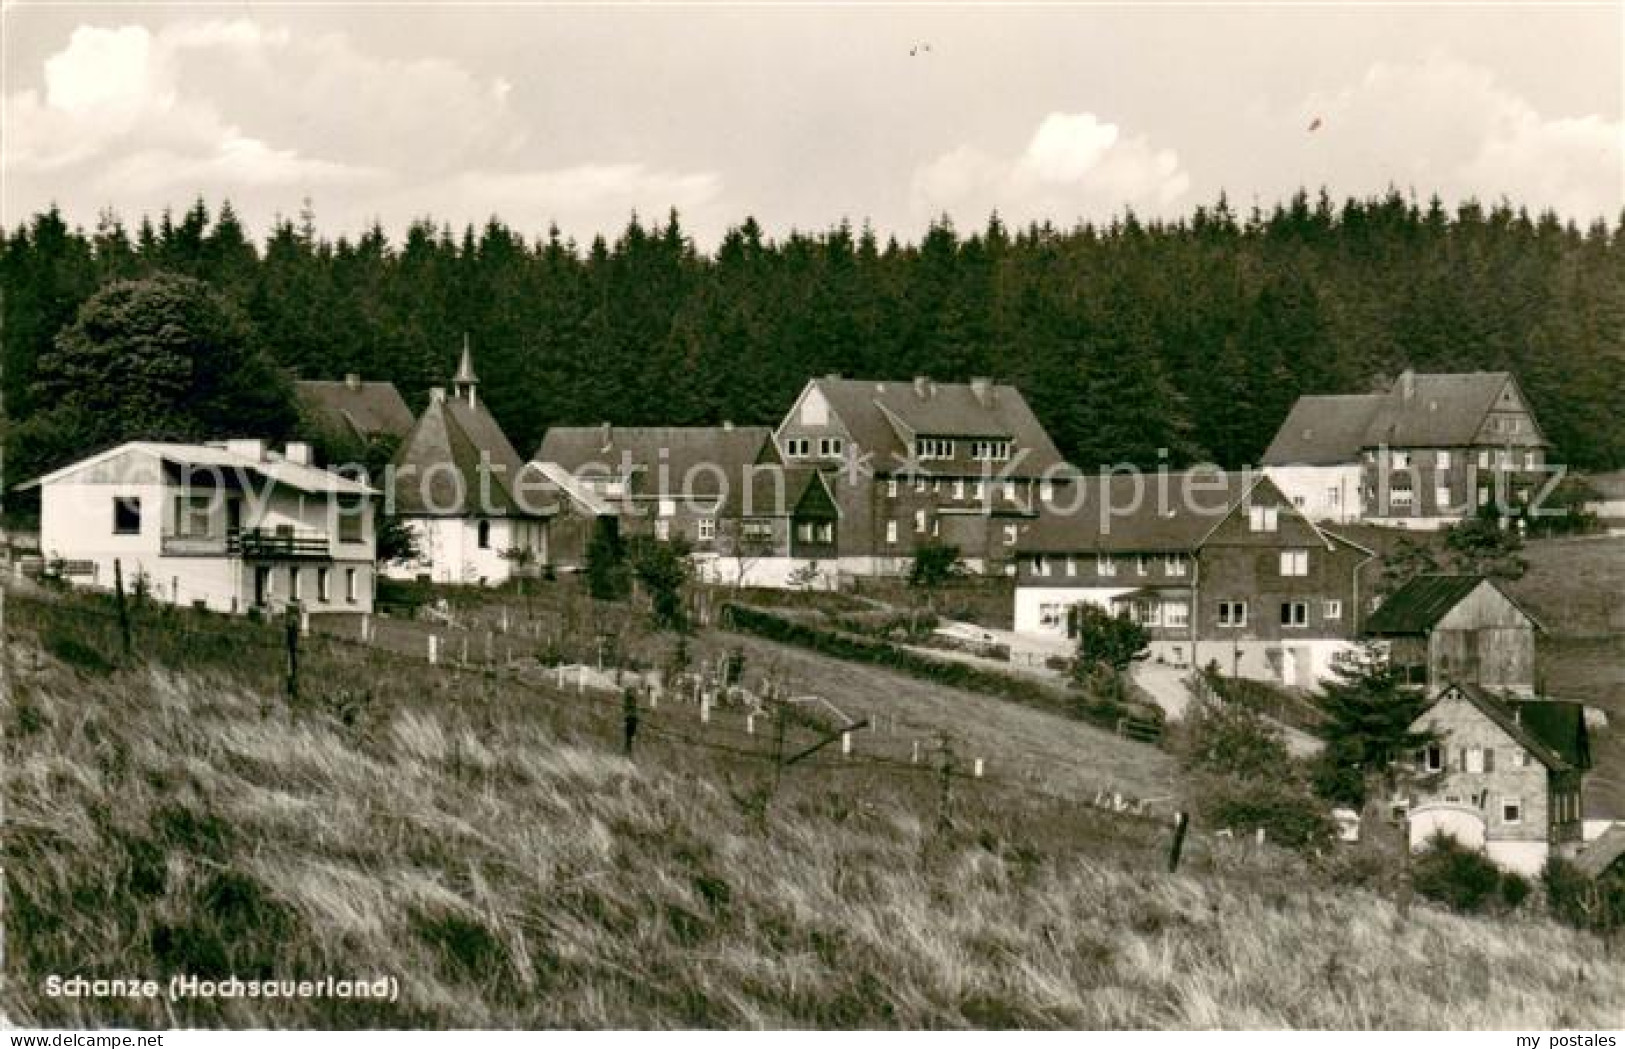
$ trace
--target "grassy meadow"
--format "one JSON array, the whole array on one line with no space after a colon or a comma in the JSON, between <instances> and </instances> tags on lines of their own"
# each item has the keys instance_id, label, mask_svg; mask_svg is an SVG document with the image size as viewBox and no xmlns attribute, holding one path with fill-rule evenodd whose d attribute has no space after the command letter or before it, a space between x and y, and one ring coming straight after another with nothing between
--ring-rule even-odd
<instances>
[{"instance_id":1,"label":"grassy meadow","mask_svg":"<svg viewBox=\"0 0 1625 1049\"><path fill-rule=\"evenodd\" d=\"M1164 874L1167 823L1094 809L1085 795L1089 760L1144 765L1147 791L1177 777L1166 756L1041 711L947 695L878 669L802 664L819 657L747 641L751 668L782 658L793 673L920 722L955 714L956 748L1027 753L1049 739L1056 764L1077 745L1079 778L1034 784L1022 776L944 777L929 765L843 759L832 747L774 777L755 737L697 727L697 713L672 702L650 712L633 761L621 756L616 700L557 689L548 678L434 667L316 637L302 648L299 700L283 697L283 656L275 629L182 614L137 622L135 661L120 657L116 623L80 608L13 599L6 608L5 831L7 978L1 1010L14 1022L49 1026L1066 1027L1572 1028L1616 1025L1625 1011L1625 971L1597 940L1534 917L1474 921L1418 905L1402 920L1391 902L1289 853L1196 832L1179 875ZM246 977L397 977L398 1003L217 1000L178 1004L47 998L40 987L46 974L163 977L175 972ZM702 635L698 651L736 640Z\"/></svg>"}]
</instances>

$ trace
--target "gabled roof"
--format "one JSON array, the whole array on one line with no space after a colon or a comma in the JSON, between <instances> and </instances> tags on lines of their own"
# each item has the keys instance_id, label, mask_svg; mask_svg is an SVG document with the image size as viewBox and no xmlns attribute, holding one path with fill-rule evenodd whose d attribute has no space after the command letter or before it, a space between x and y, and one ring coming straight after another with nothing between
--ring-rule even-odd
<instances>
[{"instance_id":1,"label":"gabled roof","mask_svg":"<svg viewBox=\"0 0 1625 1049\"><path fill-rule=\"evenodd\" d=\"M557 507L541 494L547 487L539 472L527 467L482 402L445 397L438 389L431 394L430 402L395 455L395 506L400 513L456 516L486 514L547 514ZM481 462L490 464L482 487ZM482 491L489 491L489 504L483 505Z\"/></svg>"},{"instance_id":2,"label":"gabled roof","mask_svg":"<svg viewBox=\"0 0 1625 1049\"><path fill-rule=\"evenodd\" d=\"M1212 532L1240 506L1251 491L1266 480L1261 473L1210 469L1156 474L1109 473L1079 478L1066 495L1066 506L1045 508L1036 519L1022 526L1016 546L1019 553L1160 552L1194 552Z\"/></svg>"},{"instance_id":3,"label":"gabled roof","mask_svg":"<svg viewBox=\"0 0 1625 1049\"><path fill-rule=\"evenodd\" d=\"M985 464L971 460L967 439L1012 439L1021 457L1016 476L1034 476L1065 463L1060 453L1017 387L1003 384L942 383L921 379L911 382L826 378L812 379L802 397L815 388L821 393L863 453L873 453L873 468L882 474L894 472L911 456L914 437L960 438L954 460L937 460L924 464L930 472L979 471Z\"/></svg>"},{"instance_id":4,"label":"gabled roof","mask_svg":"<svg viewBox=\"0 0 1625 1049\"><path fill-rule=\"evenodd\" d=\"M266 479L305 492L355 495L376 494L374 489L340 474L314 466L291 461L271 451L260 459L231 450L223 442L193 443L145 441L131 441L118 445L66 466L19 487L36 487L60 481L124 454L135 453L149 456L163 467L183 469L232 471L237 477Z\"/></svg>"},{"instance_id":5,"label":"gabled roof","mask_svg":"<svg viewBox=\"0 0 1625 1049\"><path fill-rule=\"evenodd\" d=\"M1423 725L1434 706L1453 695L1459 695L1475 707L1548 769L1559 772L1587 770L1591 765L1588 734L1581 705L1557 700L1510 701L1499 698L1479 686L1467 684L1450 684L1441 690L1412 726Z\"/></svg>"},{"instance_id":6,"label":"gabled roof","mask_svg":"<svg viewBox=\"0 0 1625 1049\"><path fill-rule=\"evenodd\" d=\"M392 382L301 380L295 382L296 396L306 416L325 429L343 433L364 440L375 434L388 434L403 439L413 426L413 416Z\"/></svg>"},{"instance_id":7,"label":"gabled roof","mask_svg":"<svg viewBox=\"0 0 1625 1049\"><path fill-rule=\"evenodd\" d=\"M621 506L616 502L603 498L588 485L584 484L567 470L555 463L543 462L534 462L528 465L585 512L597 516L615 516L621 512Z\"/></svg>"},{"instance_id":8,"label":"gabled roof","mask_svg":"<svg viewBox=\"0 0 1625 1049\"><path fill-rule=\"evenodd\" d=\"M1354 395L1310 395L1299 397L1262 458L1267 465L1328 465L1358 461L1362 448L1464 447L1475 444L1487 416L1503 390L1515 380L1510 372L1418 373L1406 371L1386 392Z\"/></svg>"},{"instance_id":9,"label":"gabled roof","mask_svg":"<svg viewBox=\"0 0 1625 1049\"><path fill-rule=\"evenodd\" d=\"M1387 598L1367 620L1364 631L1375 636L1400 636L1424 634L1430 631L1459 604L1482 585L1490 585L1539 629L1539 623L1493 580L1484 575L1440 574L1420 575L1406 583Z\"/></svg>"},{"instance_id":10,"label":"gabled roof","mask_svg":"<svg viewBox=\"0 0 1625 1049\"><path fill-rule=\"evenodd\" d=\"M549 428L534 458L540 462L555 463L578 478L611 477L630 471L629 494L636 498L724 495L744 482L749 465L779 461L768 426L666 427L621 427L605 426Z\"/></svg>"},{"instance_id":11,"label":"gabled roof","mask_svg":"<svg viewBox=\"0 0 1625 1049\"><path fill-rule=\"evenodd\" d=\"M725 517L789 517L796 513L811 490L823 488L823 496L832 512L838 514L834 498L820 472L815 468L803 466L782 467L775 464L749 470L743 484L732 485L720 512Z\"/></svg>"},{"instance_id":12,"label":"gabled roof","mask_svg":"<svg viewBox=\"0 0 1625 1049\"><path fill-rule=\"evenodd\" d=\"M1266 465L1331 465L1358 462L1368 429L1385 394L1359 394L1355 395L1310 395L1299 397L1261 460Z\"/></svg>"}]
</instances>

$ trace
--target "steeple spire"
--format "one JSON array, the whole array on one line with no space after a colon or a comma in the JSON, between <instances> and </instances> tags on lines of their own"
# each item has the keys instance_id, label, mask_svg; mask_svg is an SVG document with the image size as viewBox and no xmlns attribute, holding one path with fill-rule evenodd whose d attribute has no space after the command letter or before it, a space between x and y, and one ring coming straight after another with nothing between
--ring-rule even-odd
<instances>
[{"instance_id":1,"label":"steeple spire","mask_svg":"<svg viewBox=\"0 0 1625 1049\"><path fill-rule=\"evenodd\" d=\"M466 331L463 336L463 346L458 369L452 381L455 397L466 400L471 408L476 404L476 388L479 382L473 368L468 336Z\"/></svg>"}]
</instances>

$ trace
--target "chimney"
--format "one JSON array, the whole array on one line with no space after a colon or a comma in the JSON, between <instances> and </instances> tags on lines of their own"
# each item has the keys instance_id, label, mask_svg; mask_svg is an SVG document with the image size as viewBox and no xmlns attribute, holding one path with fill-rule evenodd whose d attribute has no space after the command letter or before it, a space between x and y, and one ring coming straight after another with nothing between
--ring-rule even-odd
<instances>
[{"instance_id":1,"label":"chimney","mask_svg":"<svg viewBox=\"0 0 1625 1049\"><path fill-rule=\"evenodd\" d=\"M263 461L266 456L266 442L261 439L228 439L225 443L225 447L228 452L255 461Z\"/></svg>"},{"instance_id":2,"label":"chimney","mask_svg":"<svg viewBox=\"0 0 1625 1049\"><path fill-rule=\"evenodd\" d=\"M612 446L612 426L610 422L606 421L600 425L601 438L600 445L600 452L608 452Z\"/></svg>"},{"instance_id":3,"label":"chimney","mask_svg":"<svg viewBox=\"0 0 1625 1049\"><path fill-rule=\"evenodd\" d=\"M1415 394L1415 372L1407 367L1401 374L1398 381L1399 390L1403 399L1407 401L1411 400Z\"/></svg>"},{"instance_id":4,"label":"chimney","mask_svg":"<svg viewBox=\"0 0 1625 1049\"><path fill-rule=\"evenodd\" d=\"M429 390L429 401L430 405L444 404L445 399L445 389L442 387L431 387Z\"/></svg>"},{"instance_id":5,"label":"chimney","mask_svg":"<svg viewBox=\"0 0 1625 1049\"><path fill-rule=\"evenodd\" d=\"M826 374L825 378L829 381L839 381L842 377L841 373L837 372L831 372Z\"/></svg>"},{"instance_id":6,"label":"chimney","mask_svg":"<svg viewBox=\"0 0 1625 1049\"><path fill-rule=\"evenodd\" d=\"M361 387L361 379L359 373L351 373L345 375L344 380L345 386L351 390L359 390Z\"/></svg>"},{"instance_id":7,"label":"chimney","mask_svg":"<svg viewBox=\"0 0 1625 1049\"><path fill-rule=\"evenodd\" d=\"M916 376L913 380L913 386L917 396L924 400L931 395L931 382L928 376Z\"/></svg>"},{"instance_id":8,"label":"chimney","mask_svg":"<svg viewBox=\"0 0 1625 1049\"><path fill-rule=\"evenodd\" d=\"M285 447L284 457L288 462L300 465L311 465L312 453L311 445L307 442L297 441L288 441Z\"/></svg>"},{"instance_id":9,"label":"chimney","mask_svg":"<svg viewBox=\"0 0 1625 1049\"><path fill-rule=\"evenodd\" d=\"M973 377L970 381L970 385L973 395L982 406L987 407L991 405L993 388L991 379L987 377Z\"/></svg>"},{"instance_id":10,"label":"chimney","mask_svg":"<svg viewBox=\"0 0 1625 1049\"><path fill-rule=\"evenodd\" d=\"M722 429L726 432L732 432L735 428L734 423L730 420L724 420L722 424Z\"/></svg>"}]
</instances>

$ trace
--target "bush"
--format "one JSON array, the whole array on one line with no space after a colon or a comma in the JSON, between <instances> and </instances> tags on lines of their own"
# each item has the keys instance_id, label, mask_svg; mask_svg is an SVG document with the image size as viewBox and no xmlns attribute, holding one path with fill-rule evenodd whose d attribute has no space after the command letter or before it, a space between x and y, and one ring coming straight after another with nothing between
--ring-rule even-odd
<instances>
[{"instance_id":1,"label":"bush","mask_svg":"<svg viewBox=\"0 0 1625 1049\"><path fill-rule=\"evenodd\" d=\"M1252 834L1262 828L1268 840L1284 847L1307 853L1327 847L1333 839L1335 829L1321 802L1300 781L1285 777L1246 781L1233 775L1202 777L1196 784L1198 812L1208 826L1226 828L1238 833Z\"/></svg>"},{"instance_id":2,"label":"bush","mask_svg":"<svg viewBox=\"0 0 1625 1049\"><path fill-rule=\"evenodd\" d=\"M81 672L92 674L104 674L114 670L114 662L97 648L60 628L52 626L41 632L41 645L47 653L67 665Z\"/></svg>"},{"instance_id":3,"label":"bush","mask_svg":"<svg viewBox=\"0 0 1625 1049\"><path fill-rule=\"evenodd\" d=\"M1484 855L1465 847L1453 837L1437 832L1428 842L1425 851L1412 862L1412 884L1417 893L1463 914L1502 913L1515 909L1526 899L1532 889L1528 880L1515 873L1504 871Z\"/></svg>"},{"instance_id":4,"label":"bush","mask_svg":"<svg viewBox=\"0 0 1625 1049\"><path fill-rule=\"evenodd\" d=\"M1187 770L1222 775L1232 775L1251 780L1266 780L1279 777L1283 770L1291 767L1292 759L1281 731L1248 708L1239 705L1204 702L1193 705L1181 731L1180 760Z\"/></svg>"},{"instance_id":5,"label":"bush","mask_svg":"<svg viewBox=\"0 0 1625 1049\"><path fill-rule=\"evenodd\" d=\"M1598 879L1590 879L1569 861L1559 857L1551 857L1542 871L1542 882L1549 912L1558 921L1576 928L1607 934L1625 924L1625 875L1616 868L1606 872Z\"/></svg>"}]
</instances>

